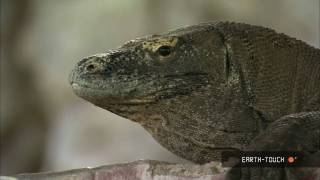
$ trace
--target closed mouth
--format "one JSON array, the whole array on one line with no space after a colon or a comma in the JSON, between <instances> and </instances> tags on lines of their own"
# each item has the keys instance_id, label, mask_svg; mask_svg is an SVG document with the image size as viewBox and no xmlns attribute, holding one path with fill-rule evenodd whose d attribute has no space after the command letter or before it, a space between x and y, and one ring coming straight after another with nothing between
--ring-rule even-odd
<instances>
[{"instance_id":1,"label":"closed mouth","mask_svg":"<svg viewBox=\"0 0 320 180\"><path fill-rule=\"evenodd\" d=\"M190 76L204 76L209 75L207 73L203 73L193 72L188 72L190 73L178 74L170 74L163 76L166 78L173 78L177 77Z\"/></svg>"},{"instance_id":2,"label":"closed mouth","mask_svg":"<svg viewBox=\"0 0 320 180\"><path fill-rule=\"evenodd\" d=\"M94 103L99 101L109 105L124 105L129 106L142 105L149 104L155 102L155 99L151 97L137 98L123 97L119 97L111 96L106 90L102 90L97 88L93 88L86 85L82 85L78 83L72 82L71 85L73 90L77 95Z\"/></svg>"},{"instance_id":3,"label":"closed mouth","mask_svg":"<svg viewBox=\"0 0 320 180\"><path fill-rule=\"evenodd\" d=\"M122 89L117 89L113 86L108 87L104 87L101 82L95 82L95 84L90 83L85 81L79 81L80 77L74 73L70 77L70 83L74 92L78 96L91 102L95 104L108 105L120 105L129 106L144 105L154 103L159 100L156 93L149 93L142 97L138 97L130 96L131 93L129 89L121 93ZM171 79L187 77L187 76L191 77L206 76L206 73L190 72L189 73L177 74L169 74L162 77L162 78L167 79ZM102 87L98 87L99 83ZM123 84L121 87L125 87Z\"/></svg>"}]
</instances>

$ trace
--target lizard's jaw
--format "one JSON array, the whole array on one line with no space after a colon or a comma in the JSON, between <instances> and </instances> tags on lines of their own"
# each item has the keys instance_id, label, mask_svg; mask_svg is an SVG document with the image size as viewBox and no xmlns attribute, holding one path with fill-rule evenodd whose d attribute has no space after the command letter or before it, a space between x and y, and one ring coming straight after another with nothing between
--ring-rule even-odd
<instances>
[{"instance_id":1,"label":"lizard's jaw","mask_svg":"<svg viewBox=\"0 0 320 180\"><path fill-rule=\"evenodd\" d=\"M135 122L139 122L144 120L142 119L144 119L142 115L146 107L150 104L155 103L154 99L150 98L125 98L113 97L103 90L88 87L82 86L80 84L73 82L71 85L76 95L92 103L97 106L109 111L120 116L127 118Z\"/></svg>"}]
</instances>

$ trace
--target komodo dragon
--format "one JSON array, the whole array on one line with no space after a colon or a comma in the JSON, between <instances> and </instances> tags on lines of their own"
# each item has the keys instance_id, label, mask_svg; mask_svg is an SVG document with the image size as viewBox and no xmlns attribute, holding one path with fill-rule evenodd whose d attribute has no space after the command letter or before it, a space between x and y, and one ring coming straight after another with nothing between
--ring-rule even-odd
<instances>
[{"instance_id":1,"label":"komodo dragon","mask_svg":"<svg viewBox=\"0 0 320 180\"><path fill-rule=\"evenodd\" d=\"M291 150L309 152L319 152L320 146L320 50L284 34L280 34L268 28L240 23L222 22L211 22L181 28L162 34L148 36L129 41L117 49L82 59L76 66L70 76L70 82L75 93L79 96L102 108L140 124L163 146L179 156L197 163L204 163L220 159L222 150L284 151ZM234 179L292 179L285 168L239 168L227 177ZM315 158L319 158L319 153L315 153Z\"/></svg>"}]
</instances>

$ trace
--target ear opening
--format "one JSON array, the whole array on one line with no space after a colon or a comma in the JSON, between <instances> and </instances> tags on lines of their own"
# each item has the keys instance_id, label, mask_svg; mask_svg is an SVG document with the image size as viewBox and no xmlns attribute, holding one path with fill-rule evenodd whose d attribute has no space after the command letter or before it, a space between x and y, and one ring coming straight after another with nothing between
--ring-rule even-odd
<instances>
[{"instance_id":1,"label":"ear opening","mask_svg":"<svg viewBox=\"0 0 320 180\"><path fill-rule=\"evenodd\" d=\"M224 46L225 55L224 60L224 64L225 76L226 82L229 82L231 79L232 68L231 59L231 50L226 41L226 39L222 32L221 32L219 28L217 28L213 30L218 34L221 39L222 42Z\"/></svg>"},{"instance_id":2,"label":"ear opening","mask_svg":"<svg viewBox=\"0 0 320 180\"><path fill-rule=\"evenodd\" d=\"M224 61L225 67L225 76L228 83L230 79L231 69L231 61L230 57L231 59L230 53L227 47L225 47L225 55L224 59L225 63Z\"/></svg>"}]
</instances>

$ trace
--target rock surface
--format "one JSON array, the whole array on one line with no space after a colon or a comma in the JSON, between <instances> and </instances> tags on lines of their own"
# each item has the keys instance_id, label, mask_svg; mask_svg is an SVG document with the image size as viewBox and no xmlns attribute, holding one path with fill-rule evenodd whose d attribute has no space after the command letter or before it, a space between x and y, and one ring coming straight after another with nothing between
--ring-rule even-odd
<instances>
[{"instance_id":1,"label":"rock surface","mask_svg":"<svg viewBox=\"0 0 320 180\"><path fill-rule=\"evenodd\" d=\"M123 164L110 165L93 168L87 168L71 170L60 172L51 172L28 174L24 174L16 175L15 178L23 180L36 180L40 179L51 180L118 180L223 180L225 176L226 169L222 168L219 163L214 162L203 165L181 164L172 164L160 161L144 160L137 161ZM13 180L8 177L0 177L4 180L7 178Z\"/></svg>"}]
</instances>

